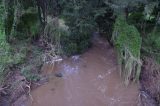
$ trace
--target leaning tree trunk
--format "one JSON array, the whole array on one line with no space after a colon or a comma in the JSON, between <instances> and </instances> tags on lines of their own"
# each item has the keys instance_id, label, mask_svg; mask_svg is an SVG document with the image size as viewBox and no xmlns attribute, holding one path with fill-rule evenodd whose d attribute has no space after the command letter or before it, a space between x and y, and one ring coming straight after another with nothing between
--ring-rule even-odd
<instances>
[{"instance_id":1,"label":"leaning tree trunk","mask_svg":"<svg viewBox=\"0 0 160 106\"><path fill-rule=\"evenodd\" d=\"M10 36L12 28L13 20L14 16L13 18L14 12L14 0L4 0L5 12L5 18L4 22L5 20L4 25L5 29L6 41L9 42L10 42Z\"/></svg>"},{"instance_id":2,"label":"leaning tree trunk","mask_svg":"<svg viewBox=\"0 0 160 106\"><path fill-rule=\"evenodd\" d=\"M47 21L47 17L46 10L47 9L46 2L45 0L36 0L38 8L38 12L41 24L42 24L42 25L44 29L47 22L45 21Z\"/></svg>"},{"instance_id":3,"label":"leaning tree trunk","mask_svg":"<svg viewBox=\"0 0 160 106\"><path fill-rule=\"evenodd\" d=\"M20 19L22 12L21 4L20 4L19 0L15 0L15 6L14 17L11 31L10 36L14 36L16 32L16 27L18 23L18 22Z\"/></svg>"}]
</instances>

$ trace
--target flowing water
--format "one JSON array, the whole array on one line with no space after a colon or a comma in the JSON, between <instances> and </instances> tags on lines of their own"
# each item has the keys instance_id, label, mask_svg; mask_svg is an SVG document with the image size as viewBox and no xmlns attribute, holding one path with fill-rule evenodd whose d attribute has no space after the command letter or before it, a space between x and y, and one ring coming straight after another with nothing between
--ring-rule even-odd
<instances>
[{"instance_id":1,"label":"flowing water","mask_svg":"<svg viewBox=\"0 0 160 106\"><path fill-rule=\"evenodd\" d=\"M137 105L138 91L138 85L136 84L132 84L127 87L124 84L122 80L119 75L117 62L116 57L116 55L114 49L107 44L105 40L100 38L95 38L93 47L91 48L85 53L80 56L74 56L68 59L64 59L61 63L57 63L54 67L46 66L44 69L44 73L49 74L51 75L49 82L44 85L41 86L31 92L31 94L33 98L32 105L30 106L135 106ZM59 77L51 76L55 74L53 73L59 73L63 77Z\"/></svg>"}]
</instances>

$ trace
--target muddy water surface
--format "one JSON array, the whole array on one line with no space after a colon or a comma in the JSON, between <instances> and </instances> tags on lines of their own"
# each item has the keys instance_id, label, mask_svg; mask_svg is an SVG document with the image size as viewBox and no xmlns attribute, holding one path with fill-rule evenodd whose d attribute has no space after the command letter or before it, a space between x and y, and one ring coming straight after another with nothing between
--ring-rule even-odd
<instances>
[{"instance_id":1,"label":"muddy water surface","mask_svg":"<svg viewBox=\"0 0 160 106\"><path fill-rule=\"evenodd\" d=\"M49 82L42 86L36 89L31 92L33 99L32 105L30 106L135 106L137 105L138 91L138 87L135 83L135 85L130 85L129 87L125 87L121 78L119 77L117 61L116 60L116 56L114 51L104 40L99 38L100 39L95 39L96 44L94 44L92 48L84 54L80 56L73 56L72 58L66 59L54 67L49 68L45 68L44 72L49 73L51 76ZM55 77L53 73L61 73L63 77Z\"/></svg>"}]
</instances>

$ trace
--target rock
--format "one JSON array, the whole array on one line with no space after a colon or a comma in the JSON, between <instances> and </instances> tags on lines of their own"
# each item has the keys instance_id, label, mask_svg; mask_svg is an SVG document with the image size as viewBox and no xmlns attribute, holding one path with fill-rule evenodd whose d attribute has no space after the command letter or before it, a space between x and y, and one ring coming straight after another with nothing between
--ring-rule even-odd
<instances>
[{"instance_id":1,"label":"rock","mask_svg":"<svg viewBox=\"0 0 160 106\"><path fill-rule=\"evenodd\" d=\"M63 74L61 73L56 73L55 76L58 77L63 77Z\"/></svg>"},{"instance_id":2,"label":"rock","mask_svg":"<svg viewBox=\"0 0 160 106\"><path fill-rule=\"evenodd\" d=\"M74 55L76 56L72 56L72 58L75 62L76 61L80 59L80 55Z\"/></svg>"}]
</instances>

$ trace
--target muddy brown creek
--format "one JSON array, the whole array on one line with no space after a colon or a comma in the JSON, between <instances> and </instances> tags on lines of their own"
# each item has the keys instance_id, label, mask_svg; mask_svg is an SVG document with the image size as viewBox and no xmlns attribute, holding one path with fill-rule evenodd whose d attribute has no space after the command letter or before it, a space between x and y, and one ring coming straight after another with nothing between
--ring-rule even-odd
<instances>
[{"instance_id":1,"label":"muddy brown creek","mask_svg":"<svg viewBox=\"0 0 160 106\"><path fill-rule=\"evenodd\" d=\"M31 106L137 106L138 90L138 85L136 84L132 84L127 87L124 85L123 81L120 77L118 69L117 61L115 52L113 48L109 46L109 45L104 39L98 38L93 41L97 43L92 45L94 46L91 48L85 53L79 56L74 56L70 58L66 59L64 59L61 63L57 63L54 68L52 67L48 67L46 66L43 71L48 74L52 75L54 73L60 73L62 77L58 77L54 76L49 78L49 82L33 90L31 93L33 100L31 103Z\"/></svg>"}]
</instances>

